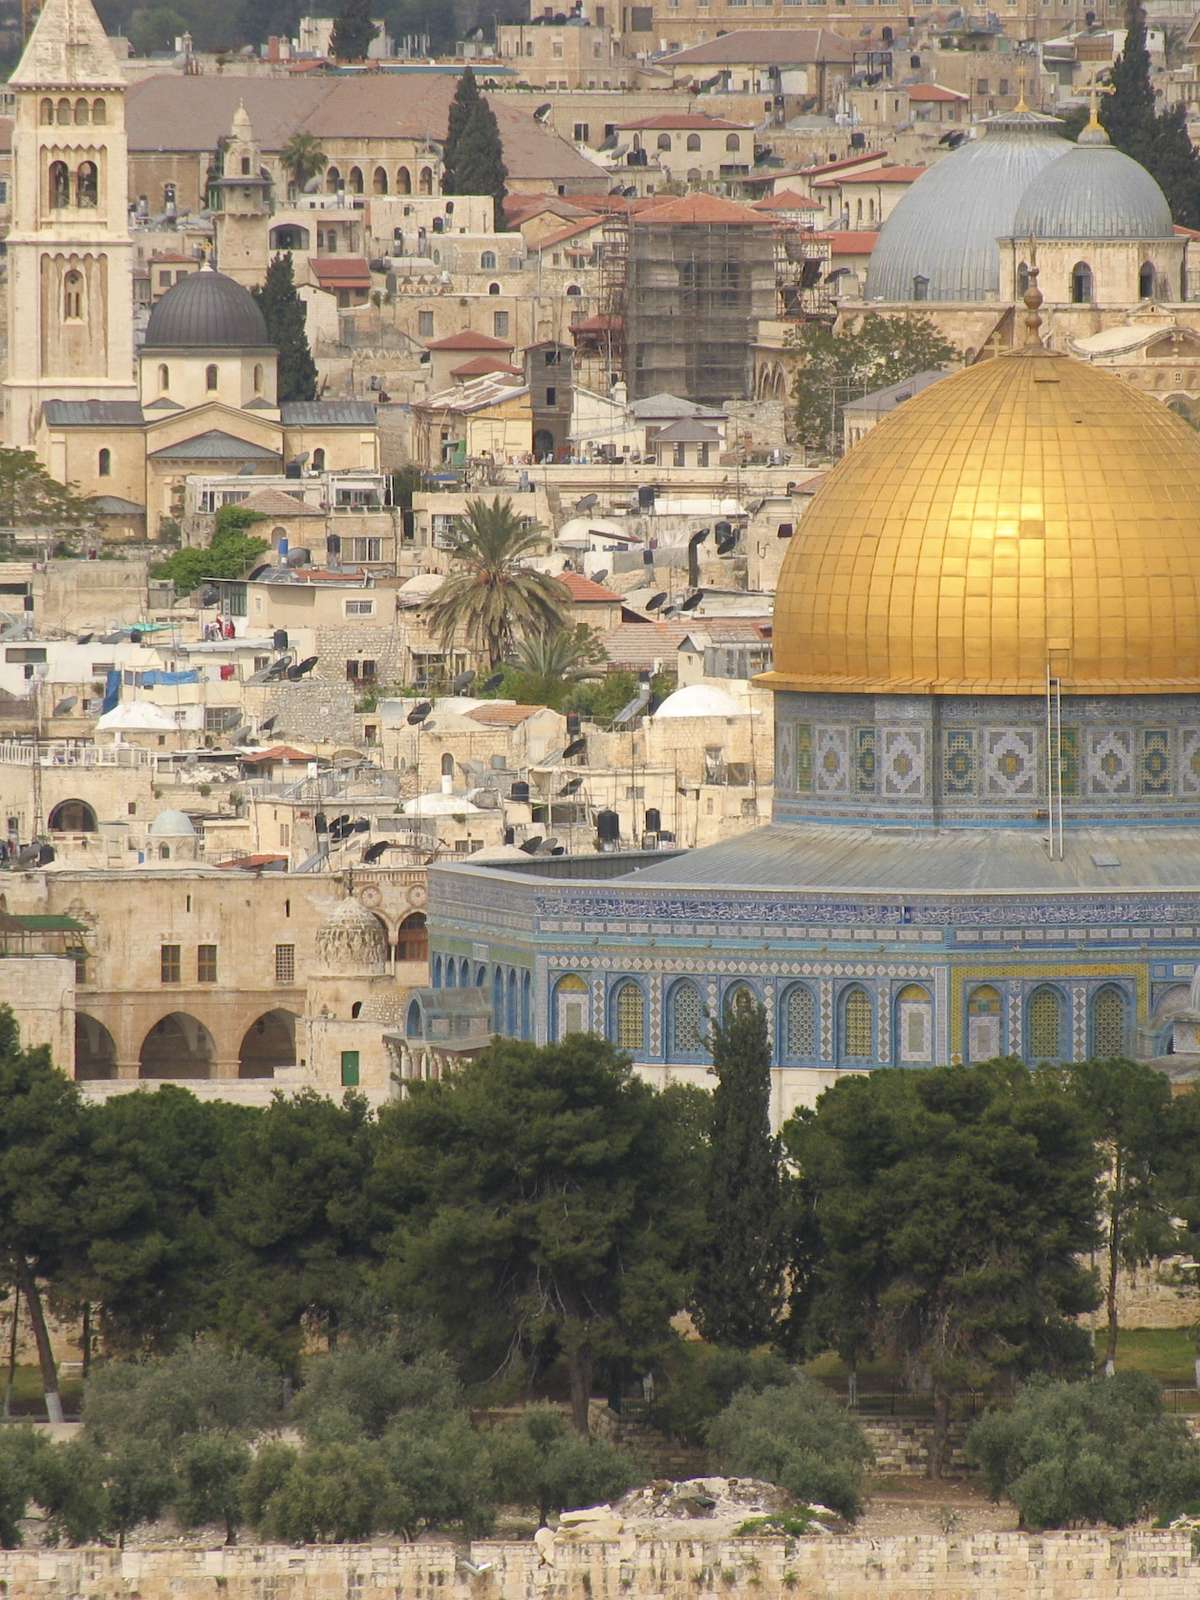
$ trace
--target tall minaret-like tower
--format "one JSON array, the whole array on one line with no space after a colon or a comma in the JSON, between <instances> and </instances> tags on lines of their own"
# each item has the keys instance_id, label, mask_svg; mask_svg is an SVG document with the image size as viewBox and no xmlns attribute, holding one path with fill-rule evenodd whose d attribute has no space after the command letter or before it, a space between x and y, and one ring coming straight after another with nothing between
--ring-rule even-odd
<instances>
[{"instance_id":1,"label":"tall minaret-like tower","mask_svg":"<svg viewBox=\"0 0 1200 1600\"><path fill-rule=\"evenodd\" d=\"M125 82L91 0L46 0L9 87L15 95L12 228L8 236L8 365L4 385L4 443L26 449L33 441L40 409L46 400L137 400L132 344L132 245L128 229Z\"/></svg>"}]
</instances>

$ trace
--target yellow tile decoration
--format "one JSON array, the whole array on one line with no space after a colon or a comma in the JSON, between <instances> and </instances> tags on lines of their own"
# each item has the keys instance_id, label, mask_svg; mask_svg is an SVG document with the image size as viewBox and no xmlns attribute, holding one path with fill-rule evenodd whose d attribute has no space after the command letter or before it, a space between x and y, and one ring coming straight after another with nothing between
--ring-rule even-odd
<instances>
[{"instance_id":1,"label":"yellow tile decoration","mask_svg":"<svg viewBox=\"0 0 1200 1600\"><path fill-rule=\"evenodd\" d=\"M797 529L780 576L775 614L775 670L763 680L775 688L986 695L1041 692L1051 644L1064 686L1119 694L1200 689L1200 437L1162 403L1103 371L1034 346L965 369L925 389L880 424L832 470Z\"/></svg>"}]
</instances>

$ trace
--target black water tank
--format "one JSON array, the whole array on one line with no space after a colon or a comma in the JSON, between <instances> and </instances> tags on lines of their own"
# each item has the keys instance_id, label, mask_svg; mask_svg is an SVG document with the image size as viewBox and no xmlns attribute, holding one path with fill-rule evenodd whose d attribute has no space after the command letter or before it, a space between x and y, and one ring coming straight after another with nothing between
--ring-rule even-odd
<instances>
[{"instance_id":1,"label":"black water tank","mask_svg":"<svg viewBox=\"0 0 1200 1600\"><path fill-rule=\"evenodd\" d=\"M526 781L519 780L513 783L510 792L510 797L514 802L523 803L528 803L530 798L530 787Z\"/></svg>"},{"instance_id":2,"label":"black water tank","mask_svg":"<svg viewBox=\"0 0 1200 1600\"><path fill-rule=\"evenodd\" d=\"M600 810L596 817L597 835L602 844L613 844L619 841L620 833L620 822L618 813L610 809Z\"/></svg>"},{"instance_id":3,"label":"black water tank","mask_svg":"<svg viewBox=\"0 0 1200 1600\"><path fill-rule=\"evenodd\" d=\"M658 808L651 807L645 811L645 832L659 833L661 829L661 816Z\"/></svg>"}]
</instances>

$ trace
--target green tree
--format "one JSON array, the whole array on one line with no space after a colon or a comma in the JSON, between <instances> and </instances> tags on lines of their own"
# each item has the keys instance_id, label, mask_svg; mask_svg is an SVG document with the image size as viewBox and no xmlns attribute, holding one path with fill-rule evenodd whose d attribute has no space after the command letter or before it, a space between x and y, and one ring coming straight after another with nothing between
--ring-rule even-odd
<instances>
[{"instance_id":1,"label":"green tree","mask_svg":"<svg viewBox=\"0 0 1200 1600\"><path fill-rule=\"evenodd\" d=\"M703 1444L708 1424L742 1391L757 1391L786 1384L792 1379L792 1369L782 1357L772 1352L728 1349L697 1341L682 1341L668 1352L662 1368L662 1383L653 1403L653 1423L672 1437L692 1445Z\"/></svg>"},{"instance_id":2,"label":"green tree","mask_svg":"<svg viewBox=\"0 0 1200 1600\"><path fill-rule=\"evenodd\" d=\"M383 1435L382 1445L389 1481L385 1526L412 1541L428 1528L461 1528L466 1537L479 1537L490 1530L497 1498L487 1451L464 1410L433 1414L406 1413L395 1420Z\"/></svg>"},{"instance_id":3,"label":"green tree","mask_svg":"<svg viewBox=\"0 0 1200 1600\"><path fill-rule=\"evenodd\" d=\"M364 1098L348 1093L340 1105L312 1090L287 1098L277 1093L263 1113L244 1127L217 1215L228 1245L218 1313L221 1332L245 1349L257 1351L282 1367L295 1368L307 1330L319 1328L334 1340L344 1314L360 1293L372 1258L370 1207L367 1197L374 1126Z\"/></svg>"},{"instance_id":4,"label":"green tree","mask_svg":"<svg viewBox=\"0 0 1200 1600\"><path fill-rule=\"evenodd\" d=\"M960 359L957 350L942 337L935 323L926 316L885 316L868 312L856 326L836 333L820 322L801 323L788 332L787 345L796 354L798 365L792 389L797 437L812 451L840 453L842 434L842 408L848 400L922 373L947 367Z\"/></svg>"},{"instance_id":5,"label":"green tree","mask_svg":"<svg viewBox=\"0 0 1200 1600\"><path fill-rule=\"evenodd\" d=\"M821 1234L808 1313L820 1324L834 1316L850 1317L857 1347L883 1350L902 1359L911 1382L929 1385L935 1405L929 1473L940 1477L953 1390L986 1386L1001 1374L1015 1379L1033 1370L1086 1371L1091 1351L1086 1333L1072 1320L1098 1303L1094 1278L1077 1259L1097 1242L1098 1158L1085 1114L1053 1072L1030 1072L1016 1060L915 1072L888 1068L837 1083L821 1097L815 1112L800 1112L785 1125L785 1143L810 1189Z\"/></svg>"},{"instance_id":6,"label":"green tree","mask_svg":"<svg viewBox=\"0 0 1200 1600\"><path fill-rule=\"evenodd\" d=\"M141 1523L157 1518L172 1498L176 1487L168 1459L161 1450L150 1442L129 1438L103 1457L104 1486L107 1492L107 1531L116 1534L119 1548L124 1548L128 1533Z\"/></svg>"},{"instance_id":7,"label":"green tree","mask_svg":"<svg viewBox=\"0 0 1200 1600\"><path fill-rule=\"evenodd\" d=\"M342 8L335 19L331 37L330 51L332 56L338 61L360 61L366 59L371 44L378 33L378 29L371 16L372 0L343 0Z\"/></svg>"},{"instance_id":8,"label":"green tree","mask_svg":"<svg viewBox=\"0 0 1200 1600\"><path fill-rule=\"evenodd\" d=\"M693 1308L701 1334L715 1343L748 1350L771 1340L775 1335L785 1293L785 1208L780 1142L770 1129L771 1055L766 1010L743 989L722 1017L712 1022L710 1042L715 1086L707 1193L707 1234L700 1258Z\"/></svg>"},{"instance_id":9,"label":"green tree","mask_svg":"<svg viewBox=\"0 0 1200 1600\"><path fill-rule=\"evenodd\" d=\"M267 327L269 341L278 351L277 376L277 397L280 403L312 401L317 395L317 368L312 356L305 328L306 309L296 289L291 252L281 252L272 258L263 284L251 291L261 310Z\"/></svg>"},{"instance_id":10,"label":"green tree","mask_svg":"<svg viewBox=\"0 0 1200 1600\"><path fill-rule=\"evenodd\" d=\"M1165 1414L1160 1386L1146 1374L1131 1372L1073 1383L1036 1380L1024 1387L1010 1408L990 1410L968 1432L967 1455L981 1465L989 1492L996 1500L1005 1495L1017 1506L1023 1528L1044 1529L1099 1522L1121 1527L1148 1517L1173 1516L1200 1497L1200 1448L1183 1419Z\"/></svg>"},{"instance_id":11,"label":"green tree","mask_svg":"<svg viewBox=\"0 0 1200 1600\"><path fill-rule=\"evenodd\" d=\"M458 1347L479 1371L562 1360L567 1368L574 1424L585 1435L596 1362L615 1370L671 1341L670 1319L686 1301L692 1238L686 1191L695 1176L676 1107L635 1077L627 1059L593 1035L572 1035L547 1048L501 1039L442 1082L414 1085L405 1101L382 1110L377 1182L397 1199L398 1220L390 1245L391 1263L385 1277L394 1299L426 1310L436 1319L448 1344Z\"/></svg>"},{"instance_id":12,"label":"green tree","mask_svg":"<svg viewBox=\"0 0 1200 1600\"><path fill-rule=\"evenodd\" d=\"M183 1527L196 1527L218 1522L225 1525L227 1544L234 1545L242 1516L242 1490L252 1459L250 1448L240 1439L226 1435L202 1434L187 1439L179 1450L174 1508Z\"/></svg>"},{"instance_id":13,"label":"green tree","mask_svg":"<svg viewBox=\"0 0 1200 1600\"><path fill-rule=\"evenodd\" d=\"M304 130L298 130L291 135L279 153L280 163L288 175L290 189L293 194L304 191L308 184L323 173L328 163L328 157L316 135Z\"/></svg>"},{"instance_id":14,"label":"green tree","mask_svg":"<svg viewBox=\"0 0 1200 1600\"><path fill-rule=\"evenodd\" d=\"M618 714L640 691L641 681L633 672L624 671L607 674L601 678L586 680L575 685L565 699L562 709L576 711L604 726L609 725ZM659 703L677 686L674 677L667 673L659 672L651 680L652 701Z\"/></svg>"},{"instance_id":15,"label":"green tree","mask_svg":"<svg viewBox=\"0 0 1200 1600\"><path fill-rule=\"evenodd\" d=\"M2 1427L0 1431L0 1549L16 1549L22 1543L20 1523L26 1516L29 1501L35 1497L40 1480L38 1475L41 1455L50 1447L44 1436L27 1427Z\"/></svg>"},{"instance_id":16,"label":"green tree","mask_svg":"<svg viewBox=\"0 0 1200 1600\"><path fill-rule=\"evenodd\" d=\"M34 452L0 446L0 550L10 550L20 535L74 534L95 526L95 512L88 502L77 494L74 485L61 483L49 474Z\"/></svg>"},{"instance_id":17,"label":"green tree","mask_svg":"<svg viewBox=\"0 0 1200 1600\"><path fill-rule=\"evenodd\" d=\"M37 1456L34 1468L33 1497L45 1512L53 1538L75 1544L95 1544L109 1532L110 1508L103 1456L86 1438L78 1437L58 1444L49 1443Z\"/></svg>"},{"instance_id":18,"label":"green tree","mask_svg":"<svg viewBox=\"0 0 1200 1600\"><path fill-rule=\"evenodd\" d=\"M1147 169L1163 189L1176 224L1193 228L1200 226L1200 154L1192 144L1187 129L1186 108L1180 103L1157 112L1146 39L1146 13L1139 0L1126 0L1126 41L1110 75L1115 94L1104 97L1099 120L1115 146Z\"/></svg>"},{"instance_id":19,"label":"green tree","mask_svg":"<svg viewBox=\"0 0 1200 1600\"><path fill-rule=\"evenodd\" d=\"M642 1474L629 1452L606 1440L581 1438L556 1407L542 1405L526 1407L517 1421L494 1430L486 1439L496 1480L505 1502L536 1508L542 1524L554 1513L613 1500L641 1481Z\"/></svg>"},{"instance_id":20,"label":"green tree","mask_svg":"<svg viewBox=\"0 0 1200 1600\"><path fill-rule=\"evenodd\" d=\"M377 1344L346 1343L327 1355L312 1359L307 1367L307 1380L294 1405L292 1416L308 1443L379 1439L393 1422L402 1415L442 1415L464 1406L461 1386L449 1357L439 1349L415 1347L412 1342L394 1337Z\"/></svg>"},{"instance_id":21,"label":"green tree","mask_svg":"<svg viewBox=\"0 0 1200 1600\"><path fill-rule=\"evenodd\" d=\"M493 671L512 652L519 637L542 634L561 626L568 602L567 592L557 580L528 566L529 559L542 543L542 531L536 524L528 526L498 494L490 505L480 498L467 501L466 515L458 520L450 536L451 572L430 599L429 624L447 649L460 631Z\"/></svg>"},{"instance_id":22,"label":"green tree","mask_svg":"<svg viewBox=\"0 0 1200 1600\"><path fill-rule=\"evenodd\" d=\"M468 65L459 77L448 113L447 131L443 149L443 164L444 174L452 171L458 145L472 114L481 101L473 69Z\"/></svg>"},{"instance_id":23,"label":"green tree","mask_svg":"<svg viewBox=\"0 0 1200 1600\"><path fill-rule=\"evenodd\" d=\"M503 148L496 117L485 97L480 97L469 112L461 130L444 156L443 191L450 194L475 195L491 195L494 200L494 221L497 228L504 228L507 172L503 157Z\"/></svg>"},{"instance_id":24,"label":"green tree","mask_svg":"<svg viewBox=\"0 0 1200 1600\"><path fill-rule=\"evenodd\" d=\"M264 1499L258 1525L260 1535L296 1544L360 1541L391 1522L391 1487L383 1446L377 1442L339 1443L294 1453L273 1490ZM271 1470L276 1473L285 1463L282 1453L272 1458ZM256 1480L250 1479L251 1497L259 1490Z\"/></svg>"},{"instance_id":25,"label":"green tree","mask_svg":"<svg viewBox=\"0 0 1200 1600\"><path fill-rule=\"evenodd\" d=\"M1168 1080L1151 1066L1123 1059L1078 1062L1065 1070L1070 1090L1083 1108L1105 1164L1102 1199L1104 1266L1103 1279L1107 1332L1104 1360L1109 1377L1115 1372L1119 1330L1117 1290L1120 1268L1133 1268L1170 1253L1177 1243L1169 1194L1163 1178L1170 1143L1169 1130L1171 1095Z\"/></svg>"},{"instance_id":26,"label":"green tree","mask_svg":"<svg viewBox=\"0 0 1200 1600\"><path fill-rule=\"evenodd\" d=\"M197 1436L252 1437L281 1420L282 1386L279 1372L267 1362L244 1351L226 1349L210 1338L183 1345L170 1355L139 1361L111 1362L94 1369L85 1385L82 1414L85 1436L104 1451L114 1451L128 1444L145 1443L167 1458L186 1440Z\"/></svg>"},{"instance_id":27,"label":"green tree","mask_svg":"<svg viewBox=\"0 0 1200 1600\"><path fill-rule=\"evenodd\" d=\"M137 7L131 14L127 30L133 54L144 56L171 50L175 39L189 28L187 20L174 8L163 4L149 7Z\"/></svg>"},{"instance_id":28,"label":"green tree","mask_svg":"<svg viewBox=\"0 0 1200 1600\"><path fill-rule=\"evenodd\" d=\"M79 1204L88 1165L86 1127L77 1086L53 1067L47 1048L22 1049L12 1011L0 1006L0 1150L0 1274L18 1286L35 1338L48 1420L63 1421L56 1364L45 1318L41 1285L68 1282L86 1236L87 1220Z\"/></svg>"},{"instance_id":29,"label":"green tree","mask_svg":"<svg viewBox=\"0 0 1200 1600\"><path fill-rule=\"evenodd\" d=\"M775 1483L802 1501L824 1505L852 1519L861 1511L863 1474L873 1455L859 1424L820 1384L797 1372L786 1385L739 1392L707 1428L707 1438L717 1469L726 1474L751 1475Z\"/></svg>"},{"instance_id":30,"label":"green tree","mask_svg":"<svg viewBox=\"0 0 1200 1600\"><path fill-rule=\"evenodd\" d=\"M151 576L172 581L179 595L190 595L207 579L243 577L268 548L265 541L248 535L246 530L263 520L261 515L239 507L224 507L217 513L212 540L208 547L186 547L151 567ZM237 517L226 517L229 512L239 513Z\"/></svg>"},{"instance_id":31,"label":"green tree","mask_svg":"<svg viewBox=\"0 0 1200 1600\"><path fill-rule=\"evenodd\" d=\"M516 700L520 703L543 705L562 711L578 685L588 679L601 678L607 657L597 634L584 623L567 625L541 633L531 633L518 642L512 658L503 669L503 679L495 692L498 697Z\"/></svg>"}]
</instances>

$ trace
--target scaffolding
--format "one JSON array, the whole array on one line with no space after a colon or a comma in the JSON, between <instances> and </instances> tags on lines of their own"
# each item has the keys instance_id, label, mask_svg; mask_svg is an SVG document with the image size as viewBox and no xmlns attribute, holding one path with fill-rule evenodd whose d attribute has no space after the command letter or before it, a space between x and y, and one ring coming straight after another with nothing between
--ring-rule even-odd
<instances>
[{"instance_id":1,"label":"scaffolding","mask_svg":"<svg viewBox=\"0 0 1200 1600\"><path fill-rule=\"evenodd\" d=\"M780 227L776 235L776 279L779 318L790 321L824 320L832 324L836 317L837 304L832 273L830 241L819 233L806 232L794 227Z\"/></svg>"}]
</instances>

